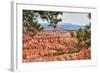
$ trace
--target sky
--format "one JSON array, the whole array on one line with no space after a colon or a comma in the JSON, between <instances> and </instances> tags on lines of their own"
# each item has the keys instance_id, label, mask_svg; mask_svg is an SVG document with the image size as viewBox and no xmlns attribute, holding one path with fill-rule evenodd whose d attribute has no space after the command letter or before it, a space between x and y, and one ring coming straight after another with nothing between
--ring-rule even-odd
<instances>
[{"instance_id":1,"label":"sky","mask_svg":"<svg viewBox=\"0 0 100 73\"><path fill-rule=\"evenodd\" d=\"M84 25L89 24L90 20L89 22L88 15L88 13L76 13L72 12L74 13L70 12L63 12L63 15L59 15L58 18L62 18L62 21L58 23L70 23L80 25ZM47 22L42 20L39 18L38 17L38 22L41 23L47 23Z\"/></svg>"},{"instance_id":2,"label":"sky","mask_svg":"<svg viewBox=\"0 0 100 73\"><path fill-rule=\"evenodd\" d=\"M63 18L62 16L63 20L62 22L67 23L80 24L84 24L82 25L87 24L90 22L88 18L88 13L72 13L68 12L70 13L63 13Z\"/></svg>"}]
</instances>

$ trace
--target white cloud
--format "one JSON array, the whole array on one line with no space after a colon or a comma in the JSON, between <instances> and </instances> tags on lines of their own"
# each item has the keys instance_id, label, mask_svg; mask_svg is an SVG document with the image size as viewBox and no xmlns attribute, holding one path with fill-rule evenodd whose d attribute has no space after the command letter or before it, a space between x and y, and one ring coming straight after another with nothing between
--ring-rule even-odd
<instances>
[{"instance_id":1,"label":"white cloud","mask_svg":"<svg viewBox=\"0 0 100 73\"><path fill-rule=\"evenodd\" d=\"M68 23L80 24L84 24L82 25L86 24L85 25L89 23L90 22L87 16L89 14L87 13L76 13L64 12L63 15L62 19L63 21L61 22Z\"/></svg>"},{"instance_id":2,"label":"white cloud","mask_svg":"<svg viewBox=\"0 0 100 73\"><path fill-rule=\"evenodd\" d=\"M87 18L88 13L74 13L68 12L64 12L63 15L59 15L58 18L62 18L62 21L58 23L71 23L79 25L77 24L81 25L84 25L89 24L90 20L89 22L88 16ZM39 23L49 23L45 20L43 21L42 19L38 17L37 19Z\"/></svg>"},{"instance_id":3,"label":"white cloud","mask_svg":"<svg viewBox=\"0 0 100 73\"><path fill-rule=\"evenodd\" d=\"M42 20L39 16L37 19L38 23L49 23L45 20Z\"/></svg>"}]
</instances>

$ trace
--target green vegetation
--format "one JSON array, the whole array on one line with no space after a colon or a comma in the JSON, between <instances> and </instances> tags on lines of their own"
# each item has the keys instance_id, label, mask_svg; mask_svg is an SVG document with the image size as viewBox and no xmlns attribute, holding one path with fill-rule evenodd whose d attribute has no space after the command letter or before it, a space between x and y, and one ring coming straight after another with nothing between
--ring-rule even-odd
<instances>
[{"instance_id":1,"label":"green vegetation","mask_svg":"<svg viewBox=\"0 0 100 73\"><path fill-rule=\"evenodd\" d=\"M79 48L87 48L88 49L91 45L91 33L90 29L84 28L86 29L80 29L76 32L77 34L76 38L78 39L78 42L76 47ZM87 27L87 26L86 25L86 27Z\"/></svg>"},{"instance_id":2,"label":"green vegetation","mask_svg":"<svg viewBox=\"0 0 100 73\"><path fill-rule=\"evenodd\" d=\"M86 25L84 29L81 29L81 28L77 31L75 32L71 32L71 36L77 38L78 42L76 46L76 48L80 50L80 49L84 48L88 49L91 45L91 23L88 24L90 25ZM90 21L91 18L91 14L89 12L88 17ZM76 35L75 36L75 34L76 34Z\"/></svg>"},{"instance_id":3,"label":"green vegetation","mask_svg":"<svg viewBox=\"0 0 100 73\"><path fill-rule=\"evenodd\" d=\"M28 34L35 35L37 32L42 30L44 28L40 26L42 25L38 23L38 18L42 19L43 21L47 21L49 24L49 26L53 26L51 27L56 28L56 25L59 24L57 23L61 21L61 18L58 18L58 15L62 15L62 12L50 11L43 11L29 10L23 10L23 32Z\"/></svg>"}]
</instances>

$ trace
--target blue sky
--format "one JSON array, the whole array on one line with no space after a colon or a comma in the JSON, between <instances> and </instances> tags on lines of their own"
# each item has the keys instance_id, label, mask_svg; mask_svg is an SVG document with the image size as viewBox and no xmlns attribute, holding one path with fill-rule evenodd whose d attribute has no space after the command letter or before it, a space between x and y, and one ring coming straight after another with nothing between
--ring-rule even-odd
<instances>
[{"instance_id":1,"label":"blue sky","mask_svg":"<svg viewBox=\"0 0 100 73\"><path fill-rule=\"evenodd\" d=\"M63 12L63 15L59 15L58 18L62 18L62 21L59 23L71 23L81 25L85 25L89 23L90 22L87 16L89 14L87 13L75 13L67 12ZM38 22L41 23L47 23L47 22L42 20L39 18L38 17Z\"/></svg>"}]
</instances>

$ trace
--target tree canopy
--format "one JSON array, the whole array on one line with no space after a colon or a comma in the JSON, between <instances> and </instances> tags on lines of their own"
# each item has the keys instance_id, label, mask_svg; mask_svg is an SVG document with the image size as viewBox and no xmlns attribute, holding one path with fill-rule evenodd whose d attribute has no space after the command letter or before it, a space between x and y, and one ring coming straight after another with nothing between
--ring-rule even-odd
<instances>
[{"instance_id":1,"label":"tree canopy","mask_svg":"<svg viewBox=\"0 0 100 73\"><path fill-rule=\"evenodd\" d=\"M59 22L63 19L57 17L60 15L62 15L62 12L52 11L43 11L29 10L23 10L23 31L24 33L35 34L39 31L41 31L43 28L39 22L38 24L38 18L41 18L41 20L46 21L50 24L48 25L54 27L52 28L56 28L56 27L58 23Z\"/></svg>"},{"instance_id":2,"label":"tree canopy","mask_svg":"<svg viewBox=\"0 0 100 73\"><path fill-rule=\"evenodd\" d=\"M80 51L81 48L88 48L86 49L90 48L91 44L91 22L89 22L89 24L84 27L86 28L82 29L80 27L80 29L76 31L76 36L72 31L71 35L72 37L76 37L78 40L78 44L77 42L76 49L77 47ZM88 17L89 20L91 20L91 14L89 13L87 17Z\"/></svg>"}]
</instances>

